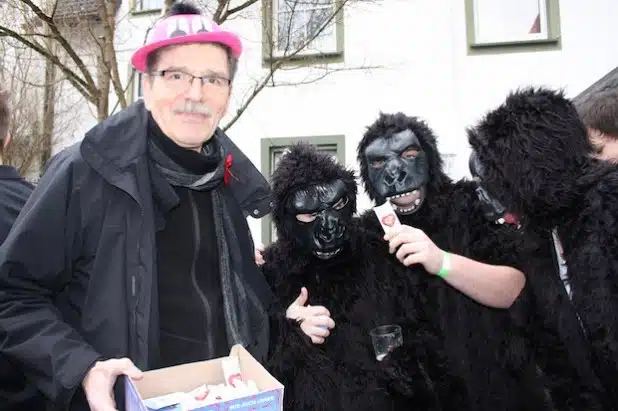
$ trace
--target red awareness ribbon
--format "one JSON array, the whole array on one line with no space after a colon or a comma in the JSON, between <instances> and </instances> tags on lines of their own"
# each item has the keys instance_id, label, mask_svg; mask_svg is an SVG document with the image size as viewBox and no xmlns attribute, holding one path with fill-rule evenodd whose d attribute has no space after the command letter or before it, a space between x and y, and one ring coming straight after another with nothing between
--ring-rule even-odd
<instances>
[{"instance_id":1,"label":"red awareness ribbon","mask_svg":"<svg viewBox=\"0 0 618 411\"><path fill-rule=\"evenodd\" d=\"M225 166L224 179L225 186L226 185L228 185L230 176L231 174L232 159L232 155L228 154L226 158L224 166Z\"/></svg>"}]
</instances>

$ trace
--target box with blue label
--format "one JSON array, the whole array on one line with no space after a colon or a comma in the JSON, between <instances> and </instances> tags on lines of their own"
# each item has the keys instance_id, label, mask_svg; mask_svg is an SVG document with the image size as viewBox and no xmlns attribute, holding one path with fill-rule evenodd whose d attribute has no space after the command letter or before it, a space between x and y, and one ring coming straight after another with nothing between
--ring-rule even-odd
<instances>
[{"instance_id":1,"label":"box with blue label","mask_svg":"<svg viewBox=\"0 0 618 411\"><path fill-rule=\"evenodd\" d=\"M284 387L245 349L240 345L235 345L231 350L229 356L206 361L186 364L144 372L143 379L136 381L125 378L125 403L126 411L244 411L256 410L265 411L282 411Z\"/></svg>"}]
</instances>

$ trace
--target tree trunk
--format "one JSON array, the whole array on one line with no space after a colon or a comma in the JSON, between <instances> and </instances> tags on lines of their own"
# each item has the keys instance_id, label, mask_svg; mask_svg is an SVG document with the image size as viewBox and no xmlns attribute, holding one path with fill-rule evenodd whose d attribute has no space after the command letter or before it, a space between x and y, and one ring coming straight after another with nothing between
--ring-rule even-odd
<instances>
[{"instance_id":1,"label":"tree trunk","mask_svg":"<svg viewBox=\"0 0 618 411\"><path fill-rule=\"evenodd\" d=\"M164 0L163 5L161 12L161 15L164 16L170 8L171 8L175 1L173 0Z\"/></svg>"},{"instance_id":2,"label":"tree trunk","mask_svg":"<svg viewBox=\"0 0 618 411\"><path fill-rule=\"evenodd\" d=\"M47 58L45 61L42 114L41 129L38 136L43 140L41 149L40 164L37 165L41 173L50 157L53 149L53 141L55 125L56 91L56 65ZM53 53L55 46L54 41L49 38L46 41L48 50ZM49 35L51 31L49 26L45 26L45 32Z\"/></svg>"},{"instance_id":3,"label":"tree trunk","mask_svg":"<svg viewBox=\"0 0 618 411\"><path fill-rule=\"evenodd\" d=\"M117 7L117 0L101 0L99 7L99 14L101 19L103 38L103 45L101 49L104 56L105 72L108 73L110 84L109 88L113 88L116 97L121 108L126 108L128 104L125 93L119 73L115 47L113 41L116 28L116 16L115 11Z\"/></svg>"},{"instance_id":4,"label":"tree trunk","mask_svg":"<svg viewBox=\"0 0 618 411\"><path fill-rule=\"evenodd\" d=\"M111 60L109 54L110 52L109 47L106 47L107 41L113 41L113 38L109 40L105 34L100 38L103 43L103 47L101 47L102 55L97 55L98 77L98 84L99 94L96 101L97 105L97 121L104 121L109 115L109 98L111 82L111 73L109 69L110 65L109 64Z\"/></svg>"},{"instance_id":5,"label":"tree trunk","mask_svg":"<svg viewBox=\"0 0 618 411\"><path fill-rule=\"evenodd\" d=\"M56 69L54 64L48 60L45 61L45 80L43 94L43 118L41 123L42 129L40 132L40 136L44 139L40 162L40 169L42 170L51 156L53 145L53 141L55 121L55 109L56 95L55 91L56 83L55 73Z\"/></svg>"}]
</instances>

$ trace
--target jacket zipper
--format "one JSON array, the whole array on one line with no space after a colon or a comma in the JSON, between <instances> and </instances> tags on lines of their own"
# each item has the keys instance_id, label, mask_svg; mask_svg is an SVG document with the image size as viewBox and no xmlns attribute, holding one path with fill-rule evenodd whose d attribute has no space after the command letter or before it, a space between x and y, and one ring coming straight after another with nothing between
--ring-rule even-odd
<instances>
[{"instance_id":1,"label":"jacket zipper","mask_svg":"<svg viewBox=\"0 0 618 411\"><path fill-rule=\"evenodd\" d=\"M139 347L138 336L138 310L140 298L137 292L137 276L134 270L131 274L131 294L133 302L132 313L132 318L131 320L133 328L133 334L132 338L134 339L133 347L136 355L143 350ZM136 257L138 265L141 269L142 264L140 258L141 239L139 237L141 233L144 219L144 213L140 209L140 215L141 219L140 228L137 233L138 237L136 247ZM144 358L144 362L143 366L147 365L148 359Z\"/></svg>"},{"instance_id":2,"label":"jacket zipper","mask_svg":"<svg viewBox=\"0 0 618 411\"><path fill-rule=\"evenodd\" d=\"M193 285L202 302L205 313L205 326L206 342L208 347L209 353L214 353L214 345L209 327L212 322L212 311L208 300L202 291L197 281L197 275L196 271L201 242L201 230L198 210L194 199L193 192L189 189L189 196L193 220L194 232L194 249L193 260L191 270L191 277Z\"/></svg>"}]
</instances>

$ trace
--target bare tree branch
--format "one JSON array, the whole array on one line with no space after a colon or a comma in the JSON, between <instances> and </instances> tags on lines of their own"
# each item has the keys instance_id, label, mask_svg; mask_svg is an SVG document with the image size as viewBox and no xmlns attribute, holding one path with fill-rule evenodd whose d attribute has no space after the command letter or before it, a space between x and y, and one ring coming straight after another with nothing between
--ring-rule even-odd
<instances>
[{"instance_id":1,"label":"bare tree branch","mask_svg":"<svg viewBox=\"0 0 618 411\"><path fill-rule=\"evenodd\" d=\"M84 80L75 74L75 72L62 63L58 57L58 56L51 54L40 45L30 41L14 31L4 26L0 26L0 36L3 34L16 40L35 51L45 58L53 62L65 75L68 81L82 94L92 103L96 103L96 98L92 91Z\"/></svg>"},{"instance_id":2,"label":"bare tree branch","mask_svg":"<svg viewBox=\"0 0 618 411\"><path fill-rule=\"evenodd\" d=\"M232 16L237 14L255 4L259 0L247 0L243 3L233 8L229 9L229 4L231 0L222 0L227 3L226 10L224 14L220 16L219 21L218 19L217 24L221 24L227 20ZM215 15L219 17L219 14Z\"/></svg>"},{"instance_id":3,"label":"bare tree branch","mask_svg":"<svg viewBox=\"0 0 618 411\"><path fill-rule=\"evenodd\" d=\"M277 82L275 87L283 87L304 85L311 84L318 82L322 80L330 75L341 72L356 71L367 71L384 68L383 66L360 66L356 67L331 68L325 67L316 74L317 69L310 72L304 79L296 81L288 82Z\"/></svg>"},{"instance_id":4,"label":"bare tree branch","mask_svg":"<svg viewBox=\"0 0 618 411\"><path fill-rule=\"evenodd\" d=\"M135 76L136 72L133 68L130 75L128 80L127 85L124 89L125 96L130 87L135 87L135 82L140 78ZM149 33L156 25L157 21L155 19L151 24L145 32L144 37L142 44L145 44L147 41ZM165 0L161 14L163 16L171 6L175 0ZM112 110L112 113L115 113L119 105L118 101Z\"/></svg>"},{"instance_id":5,"label":"bare tree branch","mask_svg":"<svg viewBox=\"0 0 618 411\"><path fill-rule=\"evenodd\" d=\"M220 19L224 11L225 10L226 10L229 5L229 0L217 0L217 7L214 13L213 14L212 18L215 23L219 24L221 21Z\"/></svg>"},{"instance_id":6,"label":"bare tree branch","mask_svg":"<svg viewBox=\"0 0 618 411\"><path fill-rule=\"evenodd\" d=\"M73 61L81 72L87 87L92 90L96 89L95 82L88 70L83 60L78 55L67 39L62 35L52 17L47 15L37 6L30 0L20 0L25 4L49 27L51 33Z\"/></svg>"},{"instance_id":7,"label":"bare tree branch","mask_svg":"<svg viewBox=\"0 0 618 411\"><path fill-rule=\"evenodd\" d=\"M103 24L104 42L103 56L105 57L103 61L107 68L110 75L112 84L117 98L122 108L126 108L127 104L126 97L122 85L118 69L118 65L114 43L114 36L116 24L114 11L116 8L116 2L120 0L105 0L99 2L99 9L100 17Z\"/></svg>"},{"instance_id":8,"label":"bare tree branch","mask_svg":"<svg viewBox=\"0 0 618 411\"><path fill-rule=\"evenodd\" d=\"M333 3L333 10L315 32L311 33L296 47L291 49L292 42L289 40L292 33L293 17L289 19L285 28L284 28L286 36L284 43L285 47L281 56L275 56L275 48L281 44L274 42L274 34L272 29L273 23L271 18L270 30L265 30L265 36L267 36L269 43L269 58L267 59L269 66L263 77L256 81L255 85L244 99L232 117L222 129L225 131L232 127L240 118L254 100L266 87L287 86L309 84L314 83L322 79L331 74L342 71L357 70L366 70L377 67L365 67L339 68L325 70L320 74L313 78L294 82L280 83L275 83L275 76L278 71L285 69L285 65L297 59L300 53L306 50L337 17L348 3L353 2L353 0L344 0ZM297 6L308 0L296 0L292 5L290 12L293 16L296 11ZM248 0L242 6L252 2L252 0Z\"/></svg>"},{"instance_id":9,"label":"bare tree branch","mask_svg":"<svg viewBox=\"0 0 618 411\"><path fill-rule=\"evenodd\" d=\"M12 109L12 114L9 129L11 141L3 155L3 161L17 168L21 174L29 178L36 177L51 148L55 130L61 134L65 132L71 133L69 129L76 124L77 110L71 106L61 109L56 104L62 97L59 92L59 84L54 78L53 69L57 67L48 60L36 59L37 51L26 47L16 47L6 38L0 40L0 52L7 58L3 59L0 65L0 78L10 92L9 97ZM24 78L40 78L43 74L44 78L37 81L41 86L35 86L21 82ZM41 63L45 64L45 73L41 72Z\"/></svg>"},{"instance_id":10,"label":"bare tree branch","mask_svg":"<svg viewBox=\"0 0 618 411\"><path fill-rule=\"evenodd\" d=\"M116 15L119 0L96 0L95 8L86 17L69 10L68 15L57 16L56 10L59 0L50 0L48 8L38 5L38 0L9 0L10 7L17 16L22 29L14 27L16 19L5 15L4 22L0 22L0 37L9 37L20 43L57 67L62 75L55 76L54 82L66 80L81 95L96 108L96 116L101 121L109 115L110 94L121 108L128 106L126 94L125 79L121 77L114 40L119 19ZM32 87L37 81L27 81L23 84L29 83ZM89 33L91 36L82 36Z\"/></svg>"},{"instance_id":11,"label":"bare tree branch","mask_svg":"<svg viewBox=\"0 0 618 411\"><path fill-rule=\"evenodd\" d=\"M162 6L161 15L165 15L166 12L171 8L175 1L176 0L164 0L164 1Z\"/></svg>"}]
</instances>

